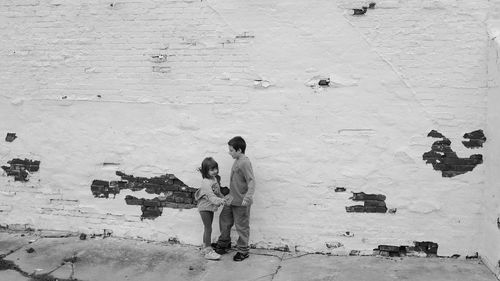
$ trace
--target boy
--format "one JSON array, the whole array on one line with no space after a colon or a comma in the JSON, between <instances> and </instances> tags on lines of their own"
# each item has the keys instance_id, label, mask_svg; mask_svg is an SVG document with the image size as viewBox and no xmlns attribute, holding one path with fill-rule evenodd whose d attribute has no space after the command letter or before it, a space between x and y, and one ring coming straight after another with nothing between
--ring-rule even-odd
<instances>
[{"instance_id":1,"label":"boy","mask_svg":"<svg viewBox=\"0 0 500 281\"><path fill-rule=\"evenodd\" d=\"M246 144L242 137L237 136L228 141L229 154L235 160L231 168L230 185L230 195L234 198L229 206L224 206L220 214L219 221L221 234L215 247L215 251L219 254L225 254L227 249L231 246L230 234L232 226L235 225L239 237L237 241L237 252L233 259L235 261L241 261L249 257L249 240L250 228L249 224L250 214L250 207L253 201L253 197L255 190L255 180L250 160L245 156Z\"/></svg>"}]
</instances>

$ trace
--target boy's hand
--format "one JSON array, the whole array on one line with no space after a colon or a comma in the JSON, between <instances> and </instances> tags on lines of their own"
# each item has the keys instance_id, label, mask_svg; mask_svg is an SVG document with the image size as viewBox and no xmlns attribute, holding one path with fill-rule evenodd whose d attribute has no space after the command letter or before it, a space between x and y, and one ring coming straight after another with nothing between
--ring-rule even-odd
<instances>
[{"instance_id":1,"label":"boy's hand","mask_svg":"<svg viewBox=\"0 0 500 281\"><path fill-rule=\"evenodd\" d=\"M242 202L242 206L248 206L250 205L252 200L250 198L246 197L244 197Z\"/></svg>"}]
</instances>

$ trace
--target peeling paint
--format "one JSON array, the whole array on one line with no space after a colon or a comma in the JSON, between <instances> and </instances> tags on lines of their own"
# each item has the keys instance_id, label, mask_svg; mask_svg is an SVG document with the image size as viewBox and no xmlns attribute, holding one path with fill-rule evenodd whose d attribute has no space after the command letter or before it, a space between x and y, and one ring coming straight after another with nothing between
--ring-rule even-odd
<instances>
[{"instance_id":1,"label":"peeling paint","mask_svg":"<svg viewBox=\"0 0 500 281\"><path fill-rule=\"evenodd\" d=\"M474 154L466 158L459 158L456 153L451 147L451 141L440 133L434 130L432 130L428 135L428 137L438 138L442 138L442 140L436 141L432 144L430 151L424 153L422 158L425 160L427 164L431 163L434 169L442 172L442 177L452 177L472 171L477 165L483 163L482 154ZM486 139L481 130L480 130L464 135L464 137L472 137L479 136L479 140ZM476 133L480 131L481 133Z\"/></svg>"},{"instance_id":2,"label":"peeling paint","mask_svg":"<svg viewBox=\"0 0 500 281\"><path fill-rule=\"evenodd\" d=\"M364 201L363 205L346 206L346 212L373 213L387 213L387 208L385 202L386 196L381 194L365 194L363 191L358 193L353 193L353 195L350 199L354 201Z\"/></svg>"},{"instance_id":3,"label":"peeling paint","mask_svg":"<svg viewBox=\"0 0 500 281\"><path fill-rule=\"evenodd\" d=\"M420 256L424 255L429 257L433 256L433 257L437 256L438 244L433 242L427 241L419 242L415 241L413 246L401 245L403 246L383 245L379 245L374 251L374 255L377 255L393 257L399 257L403 256L412 255Z\"/></svg>"},{"instance_id":4,"label":"peeling paint","mask_svg":"<svg viewBox=\"0 0 500 281\"><path fill-rule=\"evenodd\" d=\"M196 201L194 198L194 193L197 189L188 186L172 174L168 174L157 177L148 178L144 177L136 177L118 171L115 173L123 179L120 181L112 181L94 180L91 185L92 194L97 198L109 198L112 194L114 199L121 189L128 189L134 191L144 190L150 194L157 194L158 196L152 199L139 198L129 195L124 198L127 205L136 205L141 206L141 219L154 219L162 215L164 207L176 209L190 209L196 207Z\"/></svg>"},{"instance_id":5,"label":"peeling paint","mask_svg":"<svg viewBox=\"0 0 500 281\"><path fill-rule=\"evenodd\" d=\"M29 173L36 172L39 170L40 161L35 160L23 159L16 158L7 162L11 166L0 166L7 174L7 176L14 176L15 181L20 181L24 182L28 181Z\"/></svg>"},{"instance_id":6,"label":"peeling paint","mask_svg":"<svg viewBox=\"0 0 500 281\"><path fill-rule=\"evenodd\" d=\"M17 138L16 133L7 133L5 140L7 142L12 142Z\"/></svg>"},{"instance_id":7,"label":"peeling paint","mask_svg":"<svg viewBox=\"0 0 500 281\"><path fill-rule=\"evenodd\" d=\"M470 139L467 141L462 141L462 143L465 147L470 148L478 148L483 147L483 143L487 140L482 130L477 130L472 132L464 134L463 138Z\"/></svg>"}]
</instances>

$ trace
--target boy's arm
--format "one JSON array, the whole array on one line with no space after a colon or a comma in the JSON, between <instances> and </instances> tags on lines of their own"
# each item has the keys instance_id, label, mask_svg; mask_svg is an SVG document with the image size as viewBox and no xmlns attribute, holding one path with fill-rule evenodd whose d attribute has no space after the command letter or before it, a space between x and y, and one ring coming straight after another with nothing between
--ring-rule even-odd
<instances>
[{"instance_id":1,"label":"boy's arm","mask_svg":"<svg viewBox=\"0 0 500 281\"><path fill-rule=\"evenodd\" d=\"M255 192L255 178L254 176L252 167L250 162L249 161L247 162L243 162L243 164L241 167L243 174L247 183L248 188L247 192L244 197L242 205L244 206L252 204L253 200L253 196Z\"/></svg>"}]
</instances>

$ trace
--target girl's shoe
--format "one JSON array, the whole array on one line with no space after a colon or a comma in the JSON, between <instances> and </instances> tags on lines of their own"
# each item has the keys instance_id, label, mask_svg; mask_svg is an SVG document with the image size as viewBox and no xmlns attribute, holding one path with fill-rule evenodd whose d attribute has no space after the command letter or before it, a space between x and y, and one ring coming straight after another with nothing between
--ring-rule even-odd
<instances>
[{"instance_id":1,"label":"girl's shoe","mask_svg":"<svg viewBox=\"0 0 500 281\"><path fill-rule=\"evenodd\" d=\"M210 260L219 260L221 257L222 256L217 253L212 249L211 249L209 250L205 253L205 259Z\"/></svg>"}]
</instances>

